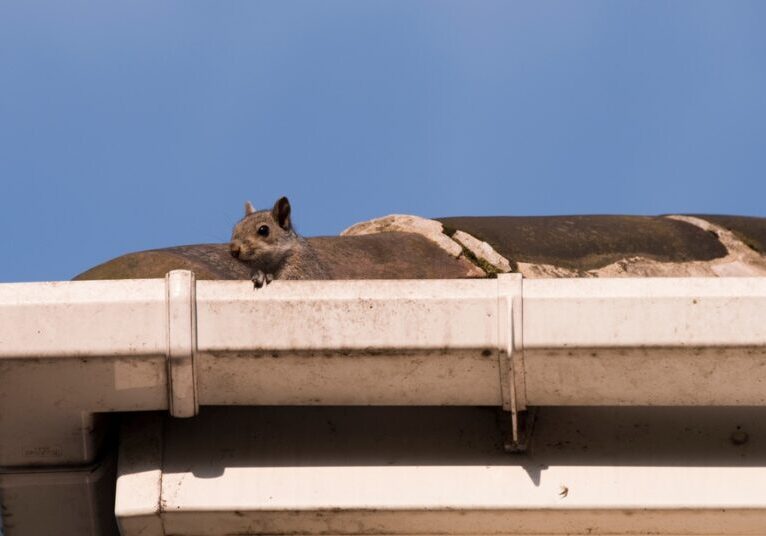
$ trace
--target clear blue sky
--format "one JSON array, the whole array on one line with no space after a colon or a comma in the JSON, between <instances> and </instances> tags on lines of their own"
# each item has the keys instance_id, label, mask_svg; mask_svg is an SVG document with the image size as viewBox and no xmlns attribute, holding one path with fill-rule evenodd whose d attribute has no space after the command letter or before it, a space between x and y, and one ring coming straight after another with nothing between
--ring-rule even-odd
<instances>
[{"instance_id":1,"label":"clear blue sky","mask_svg":"<svg viewBox=\"0 0 766 536\"><path fill-rule=\"evenodd\" d=\"M390 213L442 215L708 212L766 216L766 1L393 2L38 2L26 0L0 3L0 281L67 279L88 267L127 252L180 244L226 241L246 199L263 208L285 193L292 199L296 226L305 235L335 234L354 222Z\"/></svg>"}]
</instances>

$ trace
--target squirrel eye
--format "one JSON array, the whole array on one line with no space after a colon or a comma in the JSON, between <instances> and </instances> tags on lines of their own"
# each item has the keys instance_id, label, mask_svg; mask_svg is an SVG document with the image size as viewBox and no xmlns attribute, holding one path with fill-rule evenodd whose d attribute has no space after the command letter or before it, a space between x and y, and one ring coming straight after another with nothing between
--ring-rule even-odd
<instances>
[{"instance_id":1,"label":"squirrel eye","mask_svg":"<svg viewBox=\"0 0 766 536\"><path fill-rule=\"evenodd\" d=\"M267 237L269 234L269 227L265 225L263 225L258 228L257 232L260 236Z\"/></svg>"}]
</instances>

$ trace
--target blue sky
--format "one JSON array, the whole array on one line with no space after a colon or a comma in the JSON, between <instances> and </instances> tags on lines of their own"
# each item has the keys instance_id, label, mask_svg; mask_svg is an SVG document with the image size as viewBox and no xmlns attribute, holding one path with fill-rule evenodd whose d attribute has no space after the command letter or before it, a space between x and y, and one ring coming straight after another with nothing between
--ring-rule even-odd
<instances>
[{"instance_id":1,"label":"blue sky","mask_svg":"<svg viewBox=\"0 0 766 536\"><path fill-rule=\"evenodd\" d=\"M442 215L623 213L646 214L677 212L766 215L766 2L609 2L374 2L37 2L25 0L0 3L0 281L67 279L93 265L127 252L180 244L226 241L246 199L263 208L283 194L291 198L297 227L305 235L334 234L360 220L391 213Z\"/></svg>"}]
</instances>

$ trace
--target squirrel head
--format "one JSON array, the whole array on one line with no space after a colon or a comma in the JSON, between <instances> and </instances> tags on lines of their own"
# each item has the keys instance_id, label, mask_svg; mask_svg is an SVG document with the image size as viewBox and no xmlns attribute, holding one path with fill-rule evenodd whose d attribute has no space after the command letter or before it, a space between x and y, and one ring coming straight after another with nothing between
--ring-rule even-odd
<instances>
[{"instance_id":1,"label":"squirrel head","mask_svg":"<svg viewBox=\"0 0 766 536\"><path fill-rule=\"evenodd\" d=\"M230 244L230 252L232 256L240 260L261 262L265 265L278 265L285 257L289 255L298 238L293 228L291 220L291 207L287 197L281 197L276 202L271 210L256 211L249 201L245 203L245 215L234 227Z\"/></svg>"}]
</instances>

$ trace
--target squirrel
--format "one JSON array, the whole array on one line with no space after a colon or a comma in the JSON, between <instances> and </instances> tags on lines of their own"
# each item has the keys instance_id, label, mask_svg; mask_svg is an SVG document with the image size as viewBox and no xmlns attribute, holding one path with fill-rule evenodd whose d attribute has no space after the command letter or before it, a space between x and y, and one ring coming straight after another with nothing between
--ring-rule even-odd
<instances>
[{"instance_id":1,"label":"squirrel","mask_svg":"<svg viewBox=\"0 0 766 536\"><path fill-rule=\"evenodd\" d=\"M305 238L298 235L292 226L290 201L285 197L280 197L271 210L256 211L250 201L245 202L245 215L234 227L230 244L230 252L233 257L247 263L252 269L251 279L256 289L276 279L329 279L327 268L321 262L315 251Z\"/></svg>"}]
</instances>

